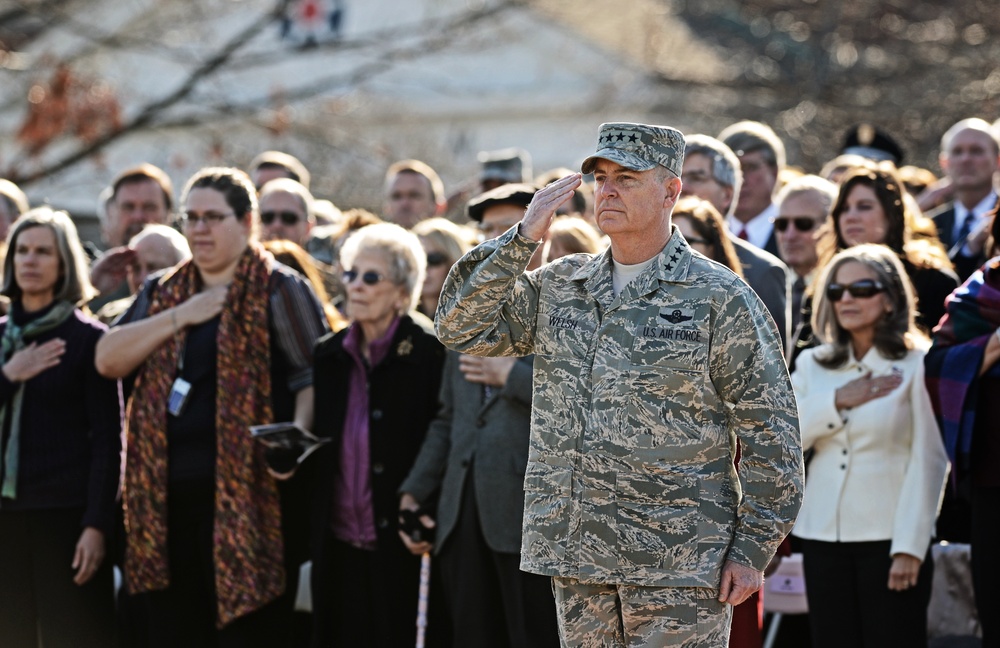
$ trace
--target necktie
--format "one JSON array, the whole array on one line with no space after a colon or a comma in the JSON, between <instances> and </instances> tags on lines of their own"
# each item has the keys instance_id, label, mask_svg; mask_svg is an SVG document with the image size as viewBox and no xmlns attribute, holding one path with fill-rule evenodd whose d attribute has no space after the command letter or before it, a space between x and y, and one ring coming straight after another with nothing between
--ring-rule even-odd
<instances>
[{"instance_id":1,"label":"necktie","mask_svg":"<svg viewBox=\"0 0 1000 648\"><path fill-rule=\"evenodd\" d=\"M959 231L956 243L964 243L970 233L975 219L975 215L973 211L968 211Z\"/></svg>"},{"instance_id":2,"label":"necktie","mask_svg":"<svg viewBox=\"0 0 1000 648\"><path fill-rule=\"evenodd\" d=\"M748 233L746 228L745 226L739 231L738 236L739 238L745 241L748 241Z\"/></svg>"},{"instance_id":3,"label":"necktie","mask_svg":"<svg viewBox=\"0 0 1000 648\"><path fill-rule=\"evenodd\" d=\"M804 291L805 287L805 283L803 277L798 277L793 284L791 298L792 296L791 314L792 312L792 330L794 331L798 326L802 319L802 314L801 310Z\"/></svg>"}]
</instances>

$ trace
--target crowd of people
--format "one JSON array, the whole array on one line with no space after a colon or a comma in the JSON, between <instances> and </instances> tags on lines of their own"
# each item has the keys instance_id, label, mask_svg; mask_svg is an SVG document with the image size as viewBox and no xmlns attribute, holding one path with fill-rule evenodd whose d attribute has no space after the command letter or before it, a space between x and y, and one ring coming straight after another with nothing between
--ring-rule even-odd
<instances>
[{"instance_id":1,"label":"crowd of people","mask_svg":"<svg viewBox=\"0 0 1000 648\"><path fill-rule=\"evenodd\" d=\"M715 137L638 124L606 123L582 173L557 168L535 176L528 153L516 148L482 155L478 190L449 196L435 170L420 160L401 160L386 170L381 215L313 197L307 167L288 153L265 151L246 168L206 167L187 180L177 197L169 174L147 162L122 170L99 198L103 251L80 238L70 214L30 203L19 187L0 178L3 317L0 321L0 644L15 646L472 646L490 648L572 645L762 646L761 580L791 551L802 553L812 646L926 646L935 539L971 543L972 579L984 647L1000 646L1000 625L990 614L1000 562L987 547L996 523L989 505L1000 486L1000 448L988 393L1000 380L1000 125L970 117L941 134L941 176L903 164L903 153L889 135L867 124L851 129L839 155L819 170L793 168L778 135L762 122L736 122ZM250 426L287 421L321 439L320 449L286 466L250 435ZM301 564L310 562L311 619L305 626L295 608Z\"/></svg>"}]
</instances>

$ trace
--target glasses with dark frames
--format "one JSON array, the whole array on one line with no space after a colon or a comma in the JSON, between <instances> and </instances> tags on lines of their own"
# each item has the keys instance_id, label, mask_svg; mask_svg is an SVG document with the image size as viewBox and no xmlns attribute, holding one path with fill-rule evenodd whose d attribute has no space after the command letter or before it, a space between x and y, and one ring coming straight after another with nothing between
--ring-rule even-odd
<instances>
[{"instance_id":1,"label":"glasses with dark frames","mask_svg":"<svg viewBox=\"0 0 1000 648\"><path fill-rule=\"evenodd\" d=\"M785 232L791 223L797 231L808 232L815 228L819 221L809 217L780 217L774 219L774 227L780 232Z\"/></svg>"},{"instance_id":2,"label":"glasses with dark frames","mask_svg":"<svg viewBox=\"0 0 1000 648\"><path fill-rule=\"evenodd\" d=\"M349 284L359 277L363 283L370 286L374 286L385 279L385 276L375 271L368 271L359 274L356 270L345 270L343 273L343 280L344 284Z\"/></svg>"},{"instance_id":3,"label":"glasses with dark frames","mask_svg":"<svg viewBox=\"0 0 1000 648\"><path fill-rule=\"evenodd\" d=\"M278 211L270 210L268 211L262 211L260 215L261 222L265 225L271 225L277 217L285 226L294 226L302 219L298 213L291 211Z\"/></svg>"},{"instance_id":4,"label":"glasses with dark frames","mask_svg":"<svg viewBox=\"0 0 1000 648\"><path fill-rule=\"evenodd\" d=\"M826 293L827 297L833 302L839 302L843 297L845 292L849 293L854 298L869 298L885 291L885 286L879 281L868 279L863 279L847 285L832 283L827 286Z\"/></svg>"},{"instance_id":5,"label":"glasses with dark frames","mask_svg":"<svg viewBox=\"0 0 1000 648\"><path fill-rule=\"evenodd\" d=\"M200 215L192 211L188 211L180 214L177 219L182 227L194 227L202 222L210 228L214 228L229 216L235 216L234 212L227 212L225 213L210 211L205 212Z\"/></svg>"}]
</instances>

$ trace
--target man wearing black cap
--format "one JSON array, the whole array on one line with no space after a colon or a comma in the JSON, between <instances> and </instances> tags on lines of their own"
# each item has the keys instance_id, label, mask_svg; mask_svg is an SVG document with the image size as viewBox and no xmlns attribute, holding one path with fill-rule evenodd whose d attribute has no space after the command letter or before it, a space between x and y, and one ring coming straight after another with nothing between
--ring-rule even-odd
<instances>
[{"instance_id":1,"label":"man wearing black cap","mask_svg":"<svg viewBox=\"0 0 1000 648\"><path fill-rule=\"evenodd\" d=\"M667 646L727 646L731 609L761 587L764 568L793 522L801 500L802 462L795 404L776 329L757 295L731 271L692 252L669 218L680 193L685 138L675 128L612 122L601 126L596 153L584 162L582 171L595 174L595 218L612 243L604 254L566 256L531 272L523 272L558 209L581 183L581 174L569 175L538 191L519 224L472 250L454 266L442 290L435 327L442 342L454 350L483 356L521 356L536 353L521 548L521 569L552 577L562 645ZM743 452L738 472L733 463L737 439Z\"/></svg>"}]
</instances>

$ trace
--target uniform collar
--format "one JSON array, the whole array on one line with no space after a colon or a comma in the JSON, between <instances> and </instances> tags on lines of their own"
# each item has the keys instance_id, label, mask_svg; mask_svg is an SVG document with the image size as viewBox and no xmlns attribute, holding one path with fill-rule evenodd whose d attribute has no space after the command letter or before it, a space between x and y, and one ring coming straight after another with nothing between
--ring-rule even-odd
<instances>
[{"instance_id":1,"label":"uniform collar","mask_svg":"<svg viewBox=\"0 0 1000 648\"><path fill-rule=\"evenodd\" d=\"M632 298L655 292L659 287L659 281L678 283L687 281L688 273L692 255L691 249L675 225L672 225L670 238L652 266L644 272L625 288L615 301L627 301ZM610 246L602 253L593 257L574 272L569 279L582 282L588 291L602 304L610 304L612 300L612 256Z\"/></svg>"}]
</instances>

